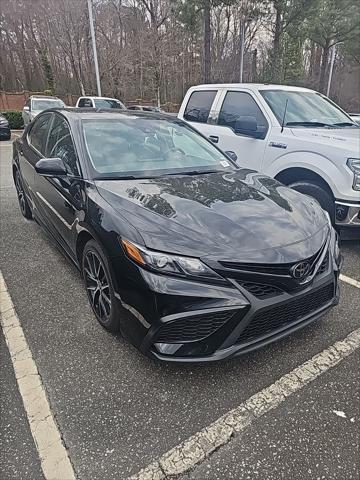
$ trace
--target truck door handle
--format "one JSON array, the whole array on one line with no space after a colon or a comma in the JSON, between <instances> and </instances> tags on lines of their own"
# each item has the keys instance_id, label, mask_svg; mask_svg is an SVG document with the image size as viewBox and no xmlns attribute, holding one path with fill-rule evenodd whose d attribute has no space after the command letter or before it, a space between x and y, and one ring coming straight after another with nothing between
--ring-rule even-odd
<instances>
[{"instance_id":1,"label":"truck door handle","mask_svg":"<svg viewBox=\"0 0 360 480\"><path fill-rule=\"evenodd\" d=\"M214 143L218 143L219 139L219 137L214 135L210 135L209 138L210 141Z\"/></svg>"}]
</instances>

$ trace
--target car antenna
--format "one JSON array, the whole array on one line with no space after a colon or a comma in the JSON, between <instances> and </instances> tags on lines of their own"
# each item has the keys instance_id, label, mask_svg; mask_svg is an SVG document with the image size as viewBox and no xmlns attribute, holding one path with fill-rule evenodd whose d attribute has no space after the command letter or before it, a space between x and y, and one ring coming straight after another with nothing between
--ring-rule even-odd
<instances>
[{"instance_id":1,"label":"car antenna","mask_svg":"<svg viewBox=\"0 0 360 480\"><path fill-rule=\"evenodd\" d=\"M281 129L281 133L283 132L285 124L285 119L287 110L288 102L288 97L286 100L284 112L282 122Z\"/></svg>"}]
</instances>

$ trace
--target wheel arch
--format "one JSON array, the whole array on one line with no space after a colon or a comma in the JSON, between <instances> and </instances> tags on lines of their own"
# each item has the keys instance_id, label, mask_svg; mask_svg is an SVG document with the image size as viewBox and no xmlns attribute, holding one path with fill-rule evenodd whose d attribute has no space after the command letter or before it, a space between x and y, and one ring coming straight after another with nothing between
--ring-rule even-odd
<instances>
[{"instance_id":1,"label":"wheel arch","mask_svg":"<svg viewBox=\"0 0 360 480\"><path fill-rule=\"evenodd\" d=\"M290 184L297 181L310 181L314 182L320 186L331 195L332 198L334 198L334 194L330 186L324 178L314 171L307 168L301 167L291 167L283 170L277 174L276 173L275 179L286 185Z\"/></svg>"}]
</instances>

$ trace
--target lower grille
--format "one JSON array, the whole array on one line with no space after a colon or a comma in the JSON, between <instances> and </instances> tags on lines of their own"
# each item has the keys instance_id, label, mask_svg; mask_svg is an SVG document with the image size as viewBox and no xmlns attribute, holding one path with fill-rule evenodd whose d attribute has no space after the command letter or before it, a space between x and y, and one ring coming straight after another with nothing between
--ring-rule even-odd
<instances>
[{"instance_id":1,"label":"lower grille","mask_svg":"<svg viewBox=\"0 0 360 480\"><path fill-rule=\"evenodd\" d=\"M285 326L289 326L314 312L331 301L334 295L334 284L328 284L328 285L299 298L284 304L271 307L271 308L262 310L255 314L255 315L249 324L240 335L236 343L238 344L247 342L270 333Z\"/></svg>"},{"instance_id":2,"label":"lower grille","mask_svg":"<svg viewBox=\"0 0 360 480\"><path fill-rule=\"evenodd\" d=\"M216 331L235 315L236 311L232 310L225 312L216 312L188 317L170 322L164 325L160 330L156 340L157 343L183 343L202 340Z\"/></svg>"},{"instance_id":3,"label":"lower grille","mask_svg":"<svg viewBox=\"0 0 360 480\"><path fill-rule=\"evenodd\" d=\"M262 299L270 298L281 294L284 292L280 288L271 285L258 283L248 282L244 282L238 281L238 284L257 298Z\"/></svg>"}]
</instances>

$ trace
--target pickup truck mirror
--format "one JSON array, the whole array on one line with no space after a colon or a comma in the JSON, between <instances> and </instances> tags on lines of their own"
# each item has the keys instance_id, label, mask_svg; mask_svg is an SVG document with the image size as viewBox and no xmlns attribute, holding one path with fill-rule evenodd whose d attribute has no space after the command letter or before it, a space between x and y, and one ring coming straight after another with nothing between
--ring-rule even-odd
<instances>
[{"instance_id":1,"label":"pickup truck mirror","mask_svg":"<svg viewBox=\"0 0 360 480\"><path fill-rule=\"evenodd\" d=\"M64 163L62 159L58 158L44 158L40 160L35 164L35 171L40 175L46 177L59 177L67 175L67 171Z\"/></svg>"},{"instance_id":2,"label":"pickup truck mirror","mask_svg":"<svg viewBox=\"0 0 360 480\"><path fill-rule=\"evenodd\" d=\"M259 139L264 139L266 135L266 129L263 127L258 127L256 118L252 116L240 116L235 123L234 130L236 134L240 134Z\"/></svg>"}]
</instances>

